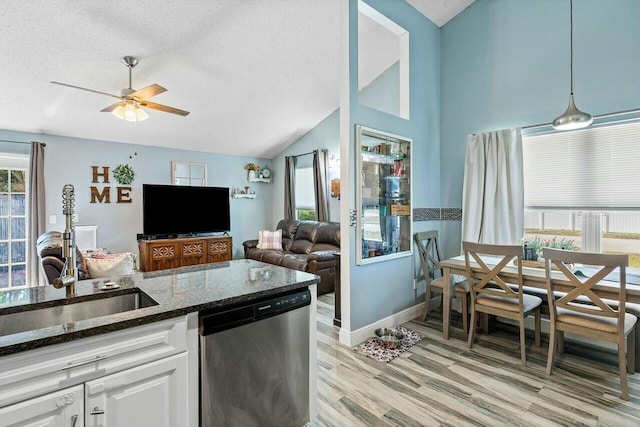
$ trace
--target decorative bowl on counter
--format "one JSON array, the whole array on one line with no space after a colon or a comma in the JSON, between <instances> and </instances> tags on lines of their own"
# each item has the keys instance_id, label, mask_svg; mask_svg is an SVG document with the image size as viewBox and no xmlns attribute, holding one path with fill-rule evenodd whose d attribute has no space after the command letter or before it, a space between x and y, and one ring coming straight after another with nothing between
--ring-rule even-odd
<instances>
[{"instance_id":1,"label":"decorative bowl on counter","mask_svg":"<svg viewBox=\"0 0 640 427\"><path fill-rule=\"evenodd\" d=\"M394 349L398 347L401 343L405 336L402 333L391 328L379 328L375 330L376 338L380 345L387 349Z\"/></svg>"}]
</instances>

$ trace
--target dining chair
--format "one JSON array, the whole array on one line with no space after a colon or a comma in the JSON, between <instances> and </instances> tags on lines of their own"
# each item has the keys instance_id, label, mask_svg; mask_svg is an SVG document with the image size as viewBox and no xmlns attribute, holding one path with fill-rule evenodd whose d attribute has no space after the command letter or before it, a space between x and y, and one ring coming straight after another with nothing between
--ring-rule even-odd
<instances>
[{"instance_id":1,"label":"dining chair","mask_svg":"<svg viewBox=\"0 0 640 427\"><path fill-rule=\"evenodd\" d=\"M589 338L599 339L617 344L620 380L623 400L628 400L627 371L627 362L632 373L635 367L635 327L638 317L625 311L626 297L626 268L628 264L628 254L611 254L589 253L543 248L542 255L545 260L545 273L549 298L550 320L550 329L549 348L546 373L551 375L557 347L562 348L564 332L574 333ZM618 298L603 299L593 291L605 278L611 285L611 272L617 272L619 277L612 291ZM568 264L581 264L596 267L600 269L588 278L579 278L571 270ZM552 272L552 263L556 268L560 272ZM625 353L625 337L627 342L627 357ZM558 293L558 287L562 287L562 293Z\"/></svg>"},{"instance_id":2,"label":"dining chair","mask_svg":"<svg viewBox=\"0 0 640 427\"><path fill-rule=\"evenodd\" d=\"M423 320L427 319L430 310L431 292L436 291L442 294L445 283L441 268L438 266L441 259L440 251L438 241L438 232L434 230L430 231L420 232L414 234L414 240L417 246L421 264L421 267L425 277L426 286L425 299L425 308ZM460 300L462 312L463 328L464 333L468 333L468 302L469 288L466 280L449 284L452 290L451 295ZM450 313L443 313L443 316L448 316Z\"/></svg>"},{"instance_id":3,"label":"dining chair","mask_svg":"<svg viewBox=\"0 0 640 427\"><path fill-rule=\"evenodd\" d=\"M506 245L484 244L464 241L462 242L468 281L472 282L471 291L471 321L468 339L468 348L472 347L476 325L476 313L499 316L503 318L515 320L519 322L521 359L522 367L526 366L526 357L525 318L533 313L535 317L535 346L540 347L540 308L542 301L540 297L523 293L522 257L523 253L522 245ZM499 275L504 268L514 260L517 260L517 287L510 287ZM488 255L494 257L491 261L484 257Z\"/></svg>"}]
</instances>

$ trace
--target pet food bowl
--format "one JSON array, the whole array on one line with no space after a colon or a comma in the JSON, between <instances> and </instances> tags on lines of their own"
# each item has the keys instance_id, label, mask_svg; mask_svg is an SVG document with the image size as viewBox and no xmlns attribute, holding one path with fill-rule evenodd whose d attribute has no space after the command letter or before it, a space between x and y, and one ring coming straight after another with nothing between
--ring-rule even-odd
<instances>
[{"instance_id":1,"label":"pet food bowl","mask_svg":"<svg viewBox=\"0 0 640 427\"><path fill-rule=\"evenodd\" d=\"M379 328L375 330L375 334L378 341L384 348L390 349L394 349L398 347L401 343L405 336L400 332L396 330L389 328Z\"/></svg>"}]
</instances>

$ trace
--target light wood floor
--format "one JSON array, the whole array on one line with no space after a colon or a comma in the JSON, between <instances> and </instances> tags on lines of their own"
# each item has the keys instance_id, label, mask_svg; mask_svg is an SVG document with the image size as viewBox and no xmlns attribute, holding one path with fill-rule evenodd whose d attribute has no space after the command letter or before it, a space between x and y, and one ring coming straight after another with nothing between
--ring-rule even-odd
<instances>
[{"instance_id":1,"label":"light wood floor","mask_svg":"<svg viewBox=\"0 0 640 427\"><path fill-rule=\"evenodd\" d=\"M424 335L424 339L386 365L359 354L338 342L338 330L333 324L333 293L318 297L318 415L314 425L338 427L359 426L451 426L474 425L493 426L512 425L533 426L576 425L595 426L640 426L640 372L628 377L630 398L628 402L621 400L616 355L566 342L564 355L559 355L552 376L545 374L548 347L546 340L540 349L534 348L532 335L527 337L527 368L522 368L520 364L517 330L507 325L492 322L490 335L479 334L471 351L467 347L466 337L454 318L452 337L447 341L442 339L441 321L436 313L426 322L417 319L402 325Z\"/></svg>"}]
</instances>

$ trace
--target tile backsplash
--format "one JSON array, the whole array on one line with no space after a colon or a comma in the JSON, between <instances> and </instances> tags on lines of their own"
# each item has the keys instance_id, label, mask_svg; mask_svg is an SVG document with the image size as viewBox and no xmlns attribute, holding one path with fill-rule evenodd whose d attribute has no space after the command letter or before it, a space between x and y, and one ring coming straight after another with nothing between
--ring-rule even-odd
<instances>
[{"instance_id":1,"label":"tile backsplash","mask_svg":"<svg viewBox=\"0 0 640 427\"><path fill-rule=\"evenodd\" d=\"M462 219L462 208L413 208L413 221L461 221Z\"/></svg>"}]
</instances>

